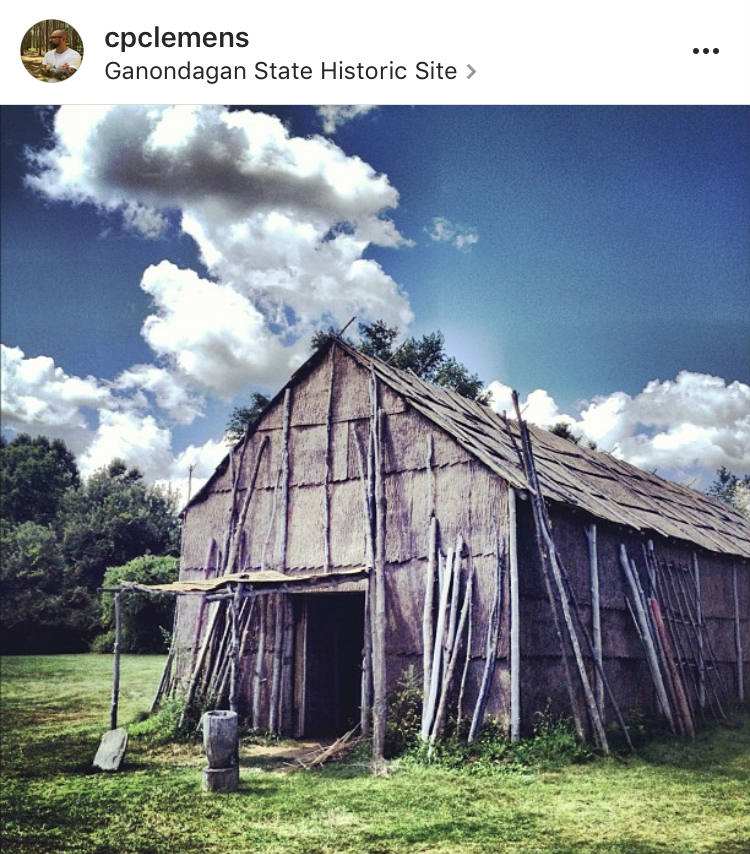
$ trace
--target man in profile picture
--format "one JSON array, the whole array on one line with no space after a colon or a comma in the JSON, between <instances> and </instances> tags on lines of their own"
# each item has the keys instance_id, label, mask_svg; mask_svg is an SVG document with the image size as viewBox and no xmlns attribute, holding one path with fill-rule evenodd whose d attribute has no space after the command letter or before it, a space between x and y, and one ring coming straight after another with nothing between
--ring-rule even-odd
<instances>
[{"instance_id":1,"label":"man in profile picture","mask_svg":"<svg viewBox=\"0 0 750 854\"><path fill-rule=\"evenodd\" d=\"M81 56L78 52L67 46L67 32L62 29L55 29L49 37L51 49L45 55L41 69L42 75L54 81L64 80L73 74L81 64Z\"/></svg>"}]
</instances>

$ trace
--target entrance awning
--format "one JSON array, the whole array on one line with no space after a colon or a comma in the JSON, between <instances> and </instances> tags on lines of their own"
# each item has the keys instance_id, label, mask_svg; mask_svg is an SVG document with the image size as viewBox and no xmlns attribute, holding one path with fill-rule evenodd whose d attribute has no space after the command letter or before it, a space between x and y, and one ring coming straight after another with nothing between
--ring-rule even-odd
<instances>
[{"instance_id":1,"label":"entrance awning","mask_svg":"<svg viewBox=\"0 0 750 854\"><path fill-rule=\"evenodd\" d=\"M342 592L346 590L356 591L364 589L362 582L370 575L366 567L349 567L326 572L321 570L291 574L287 574L274 570L262 570L228 574L210 579L182 580L166 584L146 585L129 582L124 582L116 587L100 588L105 592L112 592L133 590L149 593L165 593L175 595L185 595L194 594L215 596L229 593L231 589L241 585L250 592L272 591L301 592L305 590L336 589Z\"/></svg>"}]
</instances>

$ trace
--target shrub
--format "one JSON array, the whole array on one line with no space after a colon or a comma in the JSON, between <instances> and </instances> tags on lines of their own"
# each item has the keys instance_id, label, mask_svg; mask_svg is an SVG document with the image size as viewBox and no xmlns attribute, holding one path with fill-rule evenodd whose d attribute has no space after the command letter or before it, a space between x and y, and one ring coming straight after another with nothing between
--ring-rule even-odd
<instances>
[{"instance_id":1,"label":"shrub","mask_svg":"<svg viewBox=\"0 0 750 854\"><path fill-rule=\"evenodd\" d=\"M460 728L448 737L439 741L429 750L425 745L417 744L408 754L408 760L420 764L436 764L442 767L474 775L491 775L526 768L553 768L566 764L588 761L594 755L590 747L578 739L572 724L568 719L554 719L548 712L538 713L532 736L512 744L506 735L505 728L499 722L491 718L486 721L478 739L471 743L466 742L465 734Z\"/></svg>"},{"instance_id":2,"label":"shrub","mask_svg":"<svg viewBox=\"0 0 750 854\"><path fill-rule=\"evenodd\" d=\"M397 756L418 744L421 726L422 704L422 688L413 666L409 666L404 672L397 684L396 690L389 699L386 721L385 754L390 758Z\"/></svg>"},{"instance_id":3,"label":"shrub","mask_svg":"<svg viewBox=\"0 0 750 854\"><path fill-rule=\"evenodd\" d=\"M141 653L154 652L163 652L170 642L174 608L174 598L166 594L148 594L135 592L123 594L121 601L121 652ZM178 558L146 555L134 559L123 565L107 569L104 579L104 586L116 586L123 582L134 582L142 584L163 584L176 580L178 573ZM100 623L105 632L95 642L93 649L100 652L112 650L114 636L112 596L103 597Z\"/></svg>"}]
</instances>

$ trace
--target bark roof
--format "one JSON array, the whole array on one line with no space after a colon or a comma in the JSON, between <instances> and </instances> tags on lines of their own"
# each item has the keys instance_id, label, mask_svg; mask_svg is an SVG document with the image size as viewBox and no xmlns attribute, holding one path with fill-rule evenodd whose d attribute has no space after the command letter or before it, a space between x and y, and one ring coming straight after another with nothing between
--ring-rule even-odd
<instances>
[{"instance_id":1,"label":"bark roof","mask_svg":"<svg viewBox=\"0 0 750 854\"><path fill-rule=\"evenodd\" d=\"M529 425L539 481L545 498L558 504L584 511L594 517L635 529L689 542L712 552L750 557L750 524L741 514L725 503L647 472L605 453L578 446L541 428ZM456 393L421 380L413 373L400 370L361 353L337 338L333 338L292 375L285 387L296 386L321 359L331 346L337 346L401 397L415 410L451 436L464 449L515 488L527 490L528 486L513 440L520 446L520 437L517 423L494 412L491 408L467 399ZM204 498L212 478L189 503ZM226 459L217 470L217 475L227 467ZM283 388L269 406L283 395Z\"/></svg>"}]
</instances>

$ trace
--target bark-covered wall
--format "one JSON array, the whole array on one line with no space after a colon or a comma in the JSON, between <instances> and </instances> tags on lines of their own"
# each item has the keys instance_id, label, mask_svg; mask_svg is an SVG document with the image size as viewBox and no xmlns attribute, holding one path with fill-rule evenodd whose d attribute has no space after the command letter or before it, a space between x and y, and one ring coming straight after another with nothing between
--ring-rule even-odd
<instances>
[{"instance_id":1,"label":"bark-covered wall","mask_svg":"<svg viewBox=\"0 0 750 854\"><path fill-rule=\"evenodd\" d=\"M263 418L245 446L234 448L232 459L187 509L183 530L181 578L190 579L219 575L225 565L232 500L238 512L246 501L251 475L258 467L234 570L274 569L294 573L367 566L367 452L371 419L370 374L335 346L289 389L288 490L284 487L285 405L283 395ZM505 482L468 454L450 437L380 383L379 394L386 501L387 682L391 691L407 666L422 672L422 623L430 516L434 512L439 524L439 547L444 554L460 533L465 543L463 566L474 570L472 637L463 710L472 712L481 679L498 558L507 548L508 489ZM517 500L520 587L521 707L524 730L532 727L535 713L550 706L553 713L570 713L558 645L543 584L528 501ZM644 654L625 604L625 584L618 557L621 542L642 569L643 538L611 523L596 523L604 668L622 711L655 709L654 694ZM294 633L290 596L258 597L243 643L239 706L259 727L268 728L273 667L281 667L281 718L283 731L293 732L294 652L290 640ZM698 556L703 611L723 680L737 690L732 560L702 551ZM591 625L588 543L585 532L590 516L552 507L553 535L571 579L586 627ZM177 672L186 687L200 641L220 605L204 605L198 596L180 599L177 635ZM497 666L486 712L507 724L509 713L509 591L506 559ZM747 697L750 636L750 573L747 561L736 560ZM653 538L657 558L685 565L693 561L690 547ZM340 590L364 590L365 582L350 582ZM285 638L284 658L277 643Z\"/></svg>"},{"instance_id":2,"label":"bark-covered wall","mask_svg":"<svg viewBox=\"0 0 750 854\"><path fill-rule=\"evenodd\" d=\"M656 697L643 648L626 605L626 583L620 563L620 546L624 543L629 557L635 561L644 589L649 586L642 549L651 538L657 561L688 569L690 577L682 570L691 607L695 608L695 592L692 585L694 550L687 544L637 534L622 527L599 521L596 526L603 659L605 674L616 700L626 717L657 711ZM522 712L526 728L530 723L530 714L549 703L552 713L569 713L569 705L559 651L533 537L533 526L528 502L519 502L519 552L521 600ZM706 658L715 656L722 684L733 699L738 697L738 681L733 588L733 571L737 571L739 627L742 651L745 697L750 673L750 567L747 561L698 550L695 554L699 569L701 606L709 639L705 651ZM554 507L551 512L554 539L570 578L585 626L591 633L592 621L588 538L585 530L594 520L585 514ZM594 682L593 663L582 641L592 686ZM605 713L607 721L615 720L612 704L606 700ZM571 671L577 684L572 658Z\"/></svg>"},{"instance_id":3,"label":"bark-covered wall","mask_svg":"<svg viewBox=\"0 0 750 854\"><path fill-rule=\"evenodd\" d=\"M330 569L363 567L367 565L365 496L371 408L368 372L335 347L332 366L327 356L290 391L288 516L285 566L281 566L283 493L279 475L282 470L284 402L280 399L257 426L243 454L240 446L233 453L233 460L188 509L183 530L181 579L204 578L220 573L227 550L225 541L232 500L232 471L238 472L235 506L242 506L258 456L262 455L241 541L236 570L276 569L291 573L325 569L327 515L329 519ZM494 595L498 542L503 549L507 536L507 486L467 454L449 436L406 405L403 400L381 385L378 398L384 415L382 441L386 499L387 680L391 691L408 665L422 671L422 625L429 518L433 511L439 522L439 547L444 554L460 533L464 541L464 572L472 565L475 571L472 643L466 690L466 705L473 704L483 669L488 615ZM269 675L273 671L276 608L259 598L243 651L243 675L240 687L240 709L251 713L258 647L263 646L257 725L262 726L268 715ZM177 638L177 669L185 686L194 661L199 623L203 634L217 605L202 606L199 597L181 597ZM292 662L287 655L282 679L288 703L282 712L285 731L293 729L291 697ZM497 685L507 684L507 613L503 615ZM507 708L503 690L496 690L490 698L488 714L506 714ZM333 379L330 425L327 429L331 375ZM328 442L329 481L326 487L326 447ZM362 581L343 589L364 589ZM211 541L215 543L210 560L206 560Z\"/></svg>"}]
</instances>

